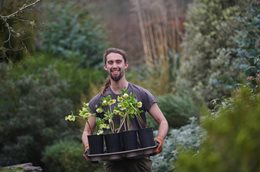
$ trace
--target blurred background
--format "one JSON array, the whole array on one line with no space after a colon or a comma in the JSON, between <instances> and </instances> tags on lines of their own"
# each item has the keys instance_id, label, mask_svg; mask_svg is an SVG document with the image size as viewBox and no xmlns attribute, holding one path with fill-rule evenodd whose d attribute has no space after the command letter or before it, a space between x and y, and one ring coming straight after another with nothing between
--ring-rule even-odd
<instances>
[{"instance_id":1,"label":"blurred background","mask_svg":"<svg viewBox=\"0 0 260 172\"><path fill-rule=\"evenodd\" d=\"M80 172L87 171L98 172L103 171L102 163L94 164L83 160L82 152L81 136L85 121L78 120L75 124L65 121L64 117L70 113L77 113L83 103L99 92L103 85L106 77L103 67L102 54L107 47L115 47L123 49L128 53L130 68L127 72L127 80L150 90L157 97L158 103L169 123L170 129L161 154L151 157L153 161L153 171L158 172L172 171L213 172L235 171L248 172L260 171L260 107L259 88L260 78L260 2L256 0L134 0L55 0L0 0L0 172L10 171L24 171L24 168L16 168L12 165L31 163L47 172ZM148 124L156 130L157 126L149 116Z\"/></svg>"}]
</instances>

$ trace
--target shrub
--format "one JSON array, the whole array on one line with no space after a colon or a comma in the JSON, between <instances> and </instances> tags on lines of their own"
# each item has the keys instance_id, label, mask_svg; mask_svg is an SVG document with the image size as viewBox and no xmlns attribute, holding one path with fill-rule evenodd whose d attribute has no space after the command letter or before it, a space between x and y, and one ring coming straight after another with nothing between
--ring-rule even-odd
<instances>
[{"instance_id":1,"label":"shrub","mask_svg":"<svg viewBox=\"0 0 260 172\"><path fill-rule=\"evenodd\" d=\"M41 157L41 152L46 146L51 144L57 139L68 137L72 138L79 137L80 133L78 124L68 126L66 121L64 120L64 116L72 111L76 110L81 105L81 99L88 98L92 84L99 83L104 74L94 69L87 69L77 68L77 60L66 60L54 58L51 56L40 54L36 54L35 56L26 58L18 64L10 65L4 63L0 63L0 69L1 73L0 82L0 111L1 115L0 126L0 165L8 165L17 163L30 161L39 164Z\"/></svg>"},{"instance_id":2,"label":"shrub","mask_svg":"<svg viewBox=\"0 0 260 172\"><path fill-rule=\"evenodd\" d=\"M183 85L176 85L176 89L175 93L171 93L161 96L158 97L158 104L166 117L168 121L170 127L178 128L189 123L189 118L194 116L198 118L200 114L200 109L203 105L203 101L199 99L195 93L184 83L181 84Z\"/></svg>"},{"instance_id":3,"label":"shrub","mask_svg":"<svg viewBox=\"0 0 260 172\"><path fill-rule=\"evenodd\" d=\"M260 140L259 136L260 130L259 122L260 123L260 93L255 94L247 88L243 88L238 91L236 91L229 106L226 106L220 110L217 116L213 116L209 115L205 117L205 121L202 122L207 132L207 136L200 149L199 152L189 151L190 152L181 153L177 161L177 171L184 172L192 171L197 172L216 172L223 171L221 172L236 171L251 172L260 171L260 148L259 150Z\"/></svg>"},{"instance_id":4,"label":"shrub","mask_svg":"<svg viewBox=\"0 0 260 172\"><path fill-rule=\"evenodd\" d=\"M239 21L236 19L241 15L243 15L244 10L252 0L227 1L223 0L196 0L188 11L187 18L186 32L183 44L183 51L182 55L179 81L184 79L190 82L191 87L207 101L207 103L216 98L229 97L233 89L236 88L237 84L241 82L241 73L240 64L243 63L241 58L237 58L236 54L233 50L236 46L235 37L237 33L233 31L239 29Z\"/></svg>"},{"instance_id":5,"label":"shrub","mask_svg":"<svg viewBox=\"0 0 260 172\"><path fill-rule=\"evenodd\" d=\"M259 87L260 83L260 36L259 38L260 32L260 19L259 15L260 11L259 5L252 3L246 10L245 14L242 16L238 18L238 20L240 24L240 29L236 32L237 34L235 38L236 44L237 42L237 46L234 50L234 51L238 56L240 58L244 60L245 62L241 65L241 69L244 70L248 80L248 81L253 89L254 88Z\"/></svg>"},{"instance_id":6,"label":"shrub","mask_svg":"<svg viewBox=\"0 0 260 172\"><path fill-rule=\"evenodd\" d=\"M25 60L15 66L15 72L13 77L19 78L23 75L27 75L33 73L36 75L40 75L41 71L48 66L56 70L60 78L67 83L68 89L64 90L63 96L71 99L76 106L81 105L81 99L87 99L91 97L91 93L92 85L99 85L103 84L103 80L105 79L105 73L99 70L91 68L82 68L78 67L79 59L60 59L55 56L48 54L43 54L38 53L31 57L26 58Z\"/></svg>"},{"instance_id":7,"label":"shrub","mask_svg":"<svg viewBox=\"0 0 260 172\"><path fill-rule=\"evenodd\" d=\"M67 98L62 97L63 91L67 89L67 85L65 81L60 80L58 73L51 68L42 69L41 73L37 76L33 74L21 76L19 79L11 77L10 73L14 70L7 67L3 68L1 64L1 71L3 70L4 77L0 81L0 103L1 122L0 133L0 159L1 165L7 165L16 163L32 161L37 163L38 165L41 154L39 150L43 149L46 145L51 144L56 139L62 137L65 132L67 127L66 123L63 119L63 114L69 113L69 110L72 109L72 102Z\"/></svg>"},{"instance_id":8,"label":"shrub","mask_svg":"<svg viewBox=\"0 0 260 172\"><path fill-rule=\"evenodd\" d=\"M189 149L196 150L198 149L202 140L205 135L205 133L203 129L198 125L198 120L197 122L196 118L192 117L190 123L191 121L191 123L182 127L178 129L174 129L170 130L163 147L163 151L158 155L151 157L151 158L153 162L153 171L156 172L160 172L171 171L175 169L175 167L170 163L176 161L178 156L179 152Z\"/></svg>"},{"instance_id":9,"label":"shrub","mask_svg":"<svg viewBox=\"0 0 260 172\"><path fill-rule=\"evenodd\" d=\"M83 156L82 155L83 151L81 143L75 141L63 140L64 141L60 141L53 145L47 147L44 152L43 157L43 159L42 159L45 164L44 169L44 171L49 172L80 172L89 171L94 172L101 171L102 165L100 164L95 165L89 161L84 160Z\"/></svg>"},{"instance_id":10,"label":"shrub","mask_svg":"<svg viewBox=\"0 0 260 172\"><path fill-rule=\"evenodd\" d=\"M104 30L101 25L96 22L94 17L90 15L90 13L76 2L71 2L61 3L54 1L56 2L48 2L44 7L44 11L48 12L43 14L45 14L46 19L48 19L48 25L46 25L44 30L40 34L40 38L42 43L40 48L45 51L52 53L61 57L70 58L76 58L80 59L79 65L83 67L89 67L93 65L97 66L102 63L102 55L106 46L106 42L104 39Z\"/></svg>"}]
</instances>

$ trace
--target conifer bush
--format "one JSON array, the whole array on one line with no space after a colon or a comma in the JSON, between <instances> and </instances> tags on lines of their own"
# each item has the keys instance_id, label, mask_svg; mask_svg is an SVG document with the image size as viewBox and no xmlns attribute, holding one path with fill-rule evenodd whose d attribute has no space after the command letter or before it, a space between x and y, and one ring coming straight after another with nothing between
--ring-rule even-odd
<instances>
[{"instance_id":1,"label":"conifer bush","mask_svg":"<svg viewBox=\"0 0 260 172\"><path fill-rule=\"evenodd\" d=\"M163 151L159 154L155 156L151 157L153 164L152 168L154 172L163 172L174 171L175 167L171 162L175 162L178 158L178 155L184 150L198 150L203 138L205 137L205 131L200 127L198 123L198 119L194 117L191 117L189 123L190 121L190 123L178 129L174 129L170 130L165 140L164 146L163 147Z\"/></svg>"},{"instance_id":2,"label":"conifer bush","mask_svg":"<svg viewBox=\"0 0 260 172\"><path fill-rule=\"evenodd\" d=\"M24 75L17 77L12 76L11 74L14 70L5 64L1 64L0 71L3 71L4 77L0 79L0 112L1 116L0 139L0 165L7 165L25 162L32 162L38 164L40 160L41 153L39 150L43 149L46 145L51 144L56 139L61 138L65 132L66 134L67 123L62 119L64 113L68 113L73 106L70 99L63 97L63 91L67 89L66 83L60 79L58 73L50 67L42 69L42 71L37 76L36 74Z\"/></svg>"},{"instance_id":3,"label":"conifer bush","mask_svg":"<svg viewBox=\"0 0 260 172\"><path fill-rule=\"evenodd\" d=\"M194 116L197 117L199 116L199 107L194 101L191 96L190 96L186 94L182 93L180 94L169 94L162 96L158 97L158 104L168 121L170 127L174 128L178 128L182 126L187 125L189 122L189 118Z\"/></svg>"},{"instance_id":4,"label":"conifer bush","mask_svg":"<svg viewBox=\"0 0 260 172\"><path fill-rule=\"evenodd\" d=\"M260 171L260 151L259 147L260 143L260 139L259 135L260 131L260 96L259 92L255 94L249 88L242 88L234 93L234 95L230 102L230 105L223 108L215 116L206 116L202 123L207 132L207 136L198 152L190 151L180 154L177 163L177 172L209 172L207 171L216 172L227 172L231 171L252 172Z\"/></svg>"},{"instance_id":5,"label":"conifer bush","mask_svg":"<svg viewBox=\"0 0 260 172\"><path fill-rule=\"evenodd\" d=\"M180 82L184 79L188 81L193 89L209 104L211 100L223 97L229 97L231 93L241 81L243 71L241 69L244 60L238 57L236 52L234 50L237 46L235 39L237 33L240 29L240 25L241 21L238 20L239 17L244 15L245 10L254 0L240 0L236 1L216 0L195 0L188 11L187 16L186 31L183 43L183 49L180 70L180 75L176 82Z\"/></svg>"},{"instance_id":6,"label":"conifer bush","mask_svg":"<svg viewBox=\"0 0 260 172\"><path fill-rule=\"evenodd\" d=\"M89 161L84 160L83 155L82 157L83 151L82 144L80 143L81 142L68 140L58 141L57 143L47 147L44 152L43 155L43 161L45 165L44 171L49 172L82 172L87 171L96 172L101 171L103 165L99 164L94 164Z\"/></svg>"},{"instance_id":7,"label":"conifer bush","mask_svg":"<svg viewBox=\"0 0 260 172\"><path fill-rule=\"evenodd\" d=\"M90 14L88 10L80 4L76 2L60 2L46 2L43 7L44 11L43 16L44 22L48 22L48 24L44 26L39 35L41 43L39 46L42 50L56 55L68 59L72 58L76 58L80 59L79 66L84 67L98 66L98 65L102 64L102 56L107 44L105 40L105 31L101 24L98 23L96 18Z\"/></svg>"}]
</instances>

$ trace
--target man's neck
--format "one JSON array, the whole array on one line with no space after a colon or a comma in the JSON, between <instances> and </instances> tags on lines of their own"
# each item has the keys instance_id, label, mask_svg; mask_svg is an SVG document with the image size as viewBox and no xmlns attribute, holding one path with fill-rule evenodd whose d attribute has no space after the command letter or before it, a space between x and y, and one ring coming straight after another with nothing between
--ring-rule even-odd
<instances>
[{"instance_id":1,"label":"man's neck","mask_svg":"<svg viewBox=\"0 0 260 172\"><path fill-rule=\"evenodd\" d=\"M109 80L111 80L111 84L110 86L112 90L115 94L120 94L122 89L127 88L128 86L128 82L125 78L121 78L119 81L115 81L111 79Z\"/></svg>"}]
</instances>

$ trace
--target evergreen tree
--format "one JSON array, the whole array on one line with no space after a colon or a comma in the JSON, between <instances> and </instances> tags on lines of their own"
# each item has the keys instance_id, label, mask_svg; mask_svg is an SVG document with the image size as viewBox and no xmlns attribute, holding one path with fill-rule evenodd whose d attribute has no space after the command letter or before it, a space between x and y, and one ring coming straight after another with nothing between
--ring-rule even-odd
<instances>
[{"instance_id":1,"label":"evergreen tree","mask_svg":"<svg viewBox=\"0 0 260 172\"><path fill-rule=\"evenodd\" d=\"M183 45L184 47L180 70L180 75L177 82L181 82L182 79L189 81L191 87L208 102L214 99L223 97L224 96L230 96L231 92L241 80L240 76L241 72L240 64L244 64L243 59L239 58L233 50L236 46L234 39L236 32L239 28L239 21L237 20L239 16L244 14L245 9L251 2L250 0L246 1L236 1L214 0L209 1L207 0L195 0L188 13L186 32Z\"/></svg>"}]
</instances>

